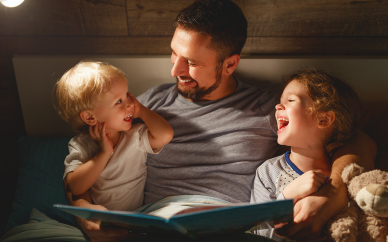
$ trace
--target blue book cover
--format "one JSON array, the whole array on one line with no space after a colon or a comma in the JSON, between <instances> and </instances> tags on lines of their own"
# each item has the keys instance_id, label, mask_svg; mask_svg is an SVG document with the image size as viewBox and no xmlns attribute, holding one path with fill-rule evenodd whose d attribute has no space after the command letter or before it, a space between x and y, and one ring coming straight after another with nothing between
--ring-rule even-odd
<instances>
[{"instance_id":1,"label":"blue book cover","mask_svg":"<svg viewBox=\"0 0 388 242\"><path fill-rule=\"evenodd\" d=\"M88 220L93 219L101 220L105 223L110 223L143 233L179 235L183 235L193 238L209 235L243 232L253 229L263 222L268 221L275 221L289 222L293 220L293 200L280 200L257 204L251 204L247 203L241 204L208 204L202 205L186 203L179 203L173 202L156 204L160 207L152 212L146 211L137 212L115 211L111 210L105 211L84 208L66 205L55 204L54 207L71 214Z\"/></svg>"}]
</instances>

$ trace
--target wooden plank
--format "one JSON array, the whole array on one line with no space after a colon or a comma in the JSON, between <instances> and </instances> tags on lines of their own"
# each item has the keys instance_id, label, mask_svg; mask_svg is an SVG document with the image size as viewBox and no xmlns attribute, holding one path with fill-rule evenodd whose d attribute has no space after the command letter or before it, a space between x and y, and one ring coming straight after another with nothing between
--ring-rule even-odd
<instances>
[{"instance_id":1,"label":"wooden plank","mask_svg":"<svg viewBox=\"0 0 388 242\"><path fill-rule=\"evenodd\" d=\"M173 22L179 11L193 2L193 0L167 0L163 1L147 0L113 0L97 1L75 0L61 1L42 0L38 1L26 1L17 8L7 8L0 5L0 35L59 36L172 36L174 32ZM358 36L362 37L373 36L379 37L388 35L388 1L367 1L332 0L301 0L297 1L287 0L282 1L262 0L236 0L235 2L241 7L248 21L248 36L255 37L291 37L302 36L306 37L321 36L329 37L334 36Z\"/></svg>"},{"instance_id":2,"label":"wooden plank","mask_svg":"<svg viewBox=\"0 0 388 242\"><path fill-rule=\"evenodd\" d=\"M173 36L175 29L174 25L174 21L180 10L190 5L195 0L166 0L162 1L148 0L127 0L127 6L128 24L129 36Z\"/></svg>"},{"instance_id":3,"label":"wooden plank","mask_svg":"<svg viewBox=\"0 0 388 242\"><path fill-rule=\"evenodd\" d=\"M38 1L26 1L16 8L7 8L0 4L0 35L21 35L38 36L40 35L49 36L128 36L125 0L111 0L97 1L75 0L60 1L44 0Z\"/></svg>"},{"instance_id":4,"label":"wooden plank","mask_svg":"<svg viewBox=\"0 0 388 242\"><path fill-rule=\"evenodd\" d=\"M10 46L7 48L0 48L0 53L11 53L15 55L20 54L43 55L84 55L82 54L93 55L105 54L108 55L149 55L170 54L171 50L170 45L171 37L0 37L0 46Z\"/></svg>"},{"instance_id":5,"label":"wooden plank","mask_svg":"<svg viewBox=\"0 0 388 242\"><path fill-rule=\"evenodd\" d=\"M364 1L334 0L305 0L293 1L289 0L283 1L274 1L268 0L264 1L250 0L236 0L235 2L241 7L248 21L248 36L263 36L280 37L285 36L289 37L304 36L323 36L327 37L334 36L350 37L358 36L362 37L371 36L387 36L388 32L388 14L388 1L376 1L368 0Z\"/></svg>"},{"instance_id":6,"label":"wooden plank","mask_svg":"<svg viewBox=\"0 0 388 242\"><path fill-rule=\"evenodd\" d=\"M330 37L333 36L358 36L362 37L373 36L388 36L388 1L376 1L368 0L364 1L334 0L301 0L297 1L293 0L276 1L268 0L235 0L236 4L240 6L244 13L248 21L248 36L253 37L290 37L303 36L307 37L320 36ZM179 11L193 2L190 0L183 1L177 0L159 1L149 0L133 1L127 0L127 8L129 36L172 36L174 31L173 22Z\"/></svg>"},{"instance_id":7,"label":"wooden plank","mask_svg":"<svg viewBox=\"0 0 388 242\"><path fill-rule=\"evenodd\" d=\"M388 56L388 37L251 37L253 38L248 38L242 54L247 55L349 55L382 56Z\"/></svg>"},{"instance_id":8,"label":"wooden plank","mask_svg":"<svg viewBox=\"0 0 388 242\"><path fill-rule=\"evenodd\" d=\"M170 45L171 37L0 37L0 45L6 48L0 48L0 54L4 53L37 55L119 55L169 55L171 51ZM242 53L244 55L317 55L345 55L388 56L388 37L249 37Z\"/></svg>"}]
</instances>

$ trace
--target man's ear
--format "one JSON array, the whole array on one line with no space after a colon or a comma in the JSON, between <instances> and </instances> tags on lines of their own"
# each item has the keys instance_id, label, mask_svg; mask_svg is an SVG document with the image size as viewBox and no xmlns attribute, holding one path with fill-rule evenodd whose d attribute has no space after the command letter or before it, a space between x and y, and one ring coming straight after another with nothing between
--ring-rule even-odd
<instances>
[{"instance_id":1,"label":"man's ear","mask_svg":"<svg viewBox=\"0 0 388 242\"><path fill-rule=\"evenodd\" d=\"M238 65L241 57L237 54L235 54L225 59L223 66L223 71L225 75L230 75L234 72Z\"/></svg>"},{"instance_id":2,"label":"man's ear","mask_svg":"<svg viewBox=\"0 0 388 242\"><path fill-rule=\"evenodd\" d=\"M82 112L81 110L80 116L81 118L86 124L91 125L95 125L97 122L96 118L94 116L93 112L88 110L83 110Z\"/></svg>"},{"instance_id":3,"label":"man's ear","mask_svg":"<svg viewBox=\"0 0 388 242\"><path fill-rule=\"evenodd\" d=\"M335 119L335 115L334 112L330 111L328 112L322 112L318 118L318 127L321 128L325 128L329 127L333 124Z\"/></svg>"}]
</instances>

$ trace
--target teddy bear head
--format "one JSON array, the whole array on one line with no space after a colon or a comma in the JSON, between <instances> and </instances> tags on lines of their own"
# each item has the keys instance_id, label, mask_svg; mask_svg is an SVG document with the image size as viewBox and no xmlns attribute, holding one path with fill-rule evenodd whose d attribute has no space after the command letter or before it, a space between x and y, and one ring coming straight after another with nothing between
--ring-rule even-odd
<instances>
[{"instance_id":1,"label":"teddy bear head","mask_svg":"<svg viewBox=\"0 0 388 242\"><path fill-rule=\"evenodd\" d=\"M364 169L356 164L350 164L344 168L342 175L342 179L347 186L350 199L357 203L357 204L364 212L375 216L384 217L388 217L388 172L383 171L379 170L374 170L366 172L363 172Z\"/></svg>"}]
</instances>

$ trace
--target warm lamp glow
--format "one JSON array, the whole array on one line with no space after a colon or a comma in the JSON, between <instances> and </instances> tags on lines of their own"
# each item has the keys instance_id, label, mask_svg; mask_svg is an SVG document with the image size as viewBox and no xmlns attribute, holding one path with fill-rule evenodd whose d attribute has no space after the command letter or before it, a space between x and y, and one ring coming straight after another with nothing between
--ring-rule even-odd
<instances>
[{"instance_id":1,"label":"warm lamp glow","mask_svg":"<svg viewBox=\"0 0 388 242\"><path fill-rule=\"evenodd\" d=\"M0 1L4 6L9 7L15 7L21 4L24 0L0 0Z\"/></svg>"}]
</instances>

